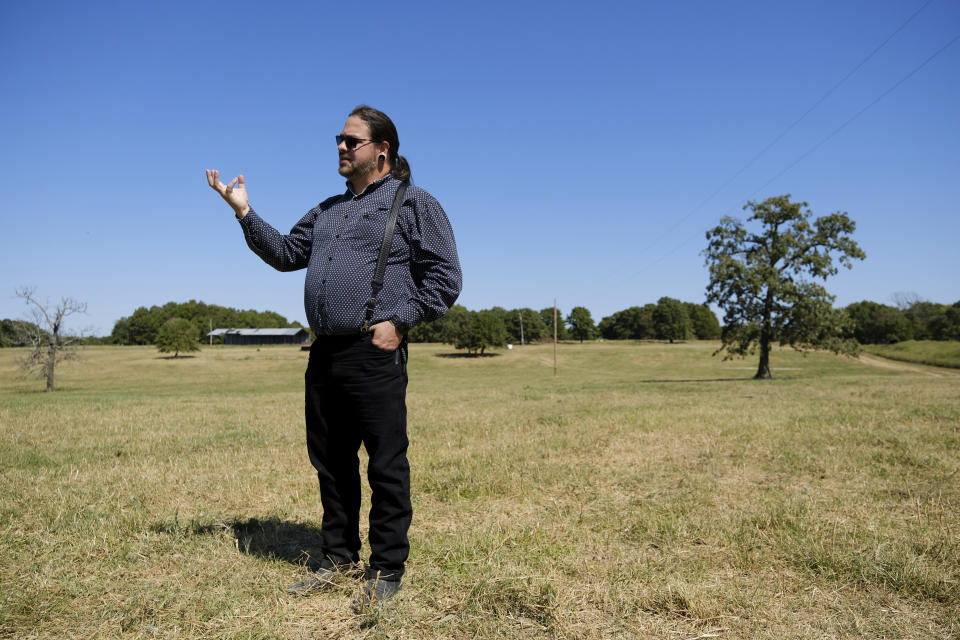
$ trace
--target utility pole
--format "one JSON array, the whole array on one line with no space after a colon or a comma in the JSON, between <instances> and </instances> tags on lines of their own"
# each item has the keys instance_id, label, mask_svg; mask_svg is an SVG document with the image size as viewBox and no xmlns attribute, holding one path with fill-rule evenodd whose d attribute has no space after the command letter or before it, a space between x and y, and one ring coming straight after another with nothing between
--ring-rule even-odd
<instances>
[{"instance_id":1,"label":"utility pole","mask_svg":"<svg viewBox=\"0 0 960 640\"><path fill-rule=\"evenodd\" d=\"M557 349L558 335L558 330L557 319L558 313L557 300L555 297L554 310L554 318L553 322L554 336L554 376L556 377L558 374Z\"/></svg>"},{"instance_id":2,"label":"utility pole","mask_svg":"<svg viewBox=\"0 0 960 640\"><path fill-rule=\"evenodd\" d=\"M520 327L521 347L524 343L523 321L522 319L522 311L518 310L518 314L520 323Z\"/></svg>"}]
</instances>

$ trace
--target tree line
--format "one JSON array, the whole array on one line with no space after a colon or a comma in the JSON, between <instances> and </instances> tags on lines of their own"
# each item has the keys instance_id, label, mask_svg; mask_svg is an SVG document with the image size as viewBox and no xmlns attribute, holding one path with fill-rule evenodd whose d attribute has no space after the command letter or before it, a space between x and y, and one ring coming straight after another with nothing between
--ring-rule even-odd
<instances>
[{"instance_id":1,"label":"tree line","mask_svg":"<svg viewBox=\"0 0 960 640\"><path fill-rule=\"evenodd\" d=\"M0 322L0 348L5 347L16 347L29 346L31 343L31 335L43 335L47 333L36 324L28 321L4 318Z\"/></svg>"},{"instance_id":2,"label":"tree line","mask_svg":"<svg viewBox=\"0 0 960 640\"><path fill-rule=\"evenodd\" d=\"M602 319L598 327L599 334L605 339L655 339L668 341L693 339L712 340L720 338L721 328L716 315L705 305L686 302L663 296L656 304L647 304L643 306L634 306Z\"/></svg>"},{"instance_id":3,"label":"tree line","mask_svg":"<svg viewBox=\"0 0 960 640\"><path fill-rule=\"evenodd\" d=\"M847 306L844 310L849 320L847 335L861 344L887 344L910 340L960 340L960 300L950 305L919 300L915 298L911 300L901 300L898 306L887 305L869 301L858 302Z\"/></svg>"},{"instance_id":4,"label":"tree line","mask_svg":"<svg viewBox=\"0 0 960 640\"><path fill-rule=\"evenodd\" d=\"M240 310L191 300L184 303L169 302L161 306L138 307L131 316L121 318L115 324L109 338L103 342L122 345L138 345L155 344L160 330L169 319L181 318L196 328L196 335L200 342L212 327L217 328L279 328L302 327L299 322L290 322L283 316L273 311Z\"/></svg>"},{"instance_id":5,"label":"tree line","mask_svg":"<svg viewBox=\"0 0 960 640\"><path fill-rule=\"evenodd\" d=\"M600 337L608 339L658 339L663 340L716 339L720 337L720 325L714 313L706 306L664 297L655 304L628 308L603 319L596 325L589 310L581 306L573 307L566 316L558 308L556 334L558 340L588 340ZM554 340L554 307L549 307L537 311L531 308L520 308L509 310L499 307L474 311L455 304L445 316L433 322L414 327L408 338L413 342L437 342L449 344L472 353L483 353L488 348L502 347L508 344L535 343Z\"/></svg>"},{"instance_id":6,"label":"tree line","mask_svg":"<svg viewBox=\"0 0 960 640\"><path fill-rule=\"evenodd\" d=\"M594 324L591 314L585 307L576 307L567 315L559 312L558 340L619 339L654 340L720 339L722 329L716 315L705 305L663 297L656 303L630 307L616 312ZM500 306L475 312L455 304L445 318L415 327L410 334L411 342L441 342L474 352L521 343L521 327L524 344L551 341L553 337L553 307L538 311L528 308L507 310ZM887 344L910 340L960 340L960 300L951 305L921 300L915 296L890 305L864 300L838 310L847 318L843 335L862 344ZM273 311L240 310L191 300L185 303L169 302L161 306L140 307L130 316L117 321L110 336L82 341L124 345L155 344L160 330L170 318L182 318L195 328L194 338L201 342L210 327L281 328L302 326ZM45 333L42 328L29 321L5 318L0 321L0 347L30 346L30 336Z\"/></svg>"}]
</instances>

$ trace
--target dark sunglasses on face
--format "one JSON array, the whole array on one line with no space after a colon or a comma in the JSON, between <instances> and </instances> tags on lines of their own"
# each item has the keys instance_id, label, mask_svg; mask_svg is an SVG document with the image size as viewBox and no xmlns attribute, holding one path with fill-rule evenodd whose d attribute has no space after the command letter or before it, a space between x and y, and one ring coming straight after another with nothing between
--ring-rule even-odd
<instances>
[{"instance_id":1,"label":"dark sunglasses on face","mask_svg":"<svg viewBox=\"0 0 960 640\"><path fill-rule=\"evenodd\" d=\"M369 143L374 141L369 139L363 139L348 135L336 135L335 138L338 146L343 142L348 150L355 150L361 142Z\"/></svg>"}]
</instances>

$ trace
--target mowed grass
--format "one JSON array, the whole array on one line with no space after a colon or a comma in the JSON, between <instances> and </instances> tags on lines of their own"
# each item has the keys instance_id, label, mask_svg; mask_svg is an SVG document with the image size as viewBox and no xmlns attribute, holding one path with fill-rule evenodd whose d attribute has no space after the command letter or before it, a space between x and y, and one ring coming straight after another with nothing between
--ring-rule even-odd
<instances>
[{"instance_id":1,"label":"mowed grass","mask_svg":"<svg viewBox=\"0 0 960 640\"><path fill-rule=\"evenodd\" d=\"M896 360L945 367L960 368L960 341L935 341L931 340L917 341L912 340L886 345L863 345L862 349L868 353Z\"/></svg>"},{"instance_id":2,"label":"mowed grass","mask_svg":"<svg viewBox=\"0 0 960 640\"><path fill-rule=\"evenodd\" d=\"M316 481L304 448L302 380L307 355L292 348L208 348L191 358L167 359L151 348L94 347L58 370L59 392L44 394L41 382L17 376L14 349L0 352L0 637L116 638L954 638L960 635L960 376L876 368L841 356L775 351L772 381L752 381L756 361L711 358L716 343L642 344L608 343L560 345L560 376L553 377L553 345L527 346L484 358L454 357L446 345L412 345L408 402L414 508L412 551L404 590L388 607L358 616L348 608L359 584L345 579L332 591L301 599L283 591L312 565L321 513Z\"/></svg>"}]
</instances>

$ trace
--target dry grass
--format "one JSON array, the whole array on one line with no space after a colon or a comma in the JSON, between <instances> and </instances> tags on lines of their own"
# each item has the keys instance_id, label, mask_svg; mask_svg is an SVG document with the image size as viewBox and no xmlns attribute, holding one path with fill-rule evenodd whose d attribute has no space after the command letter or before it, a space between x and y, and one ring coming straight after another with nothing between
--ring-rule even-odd
<instances>
[{"instance_id":1,"label":"dry grass","mask_svg":"<svg viewBox=\"0 0 960 640\"><path fill-rule=\"evenodd\" d=\"M15 350L0 350L0 637L249 638L952 638L960 635L960 377L871 368L849 358L776 352L773 382L752 382L753 362L711 359L712 344L607 344L562 345L560 377L552 377L552 346L526 347L483 359L440 357L452 350L436 344L411 347L409 409L415 516L408 579L397 601L374 613L355 617L348 606L357 585L346 578L331 592L308 598L289 597L283 588L303 575L314 554L320 502L303 443L301 384L306 355L288 348L212 348L186 359L166 360L150 348L87 348L83 360L58 370L59 392L44 395L41 383L16 377Z\"/></svg>"}]
</instances>

